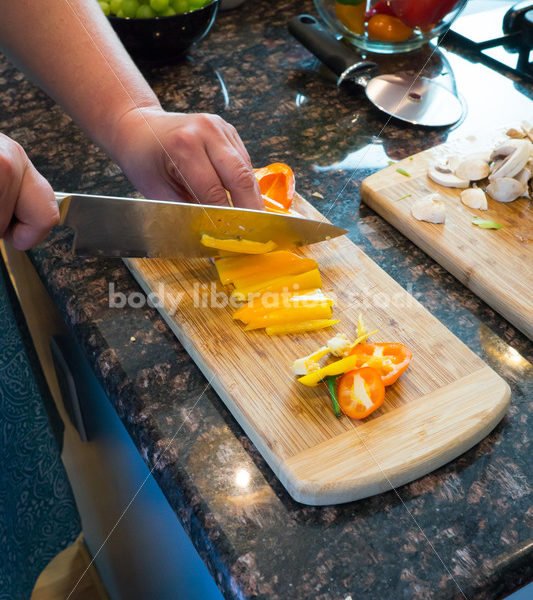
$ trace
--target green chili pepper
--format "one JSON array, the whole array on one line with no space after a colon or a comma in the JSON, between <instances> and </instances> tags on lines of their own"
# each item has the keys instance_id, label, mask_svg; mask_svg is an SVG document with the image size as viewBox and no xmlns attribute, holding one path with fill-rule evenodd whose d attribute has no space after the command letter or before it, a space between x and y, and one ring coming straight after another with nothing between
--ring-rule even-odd
<instances>
[{"instance_id":1,"label":"green chili pepper","mask_svg":"<svg viewBox=\"0 0 533 600\"><path fill-rule=\"evenodd\" d=\"M411 176L408 172L401 168L397 168L396 171L402 175L406 176L407 177L411 177Z\"/></svg>"},{"instance_id":2,"label":"green chili pepper","mask_svg":"<svg viewBox=\"0 0 533 600\"><path fill-rule=\"evenodd\" d=\"M340 407L337 396L336 382L337 378L336 376L328 376L326 379L327 381L331 399L333 409L337 418L341 418L341 412Z\"/></svg>"}]
</instances>

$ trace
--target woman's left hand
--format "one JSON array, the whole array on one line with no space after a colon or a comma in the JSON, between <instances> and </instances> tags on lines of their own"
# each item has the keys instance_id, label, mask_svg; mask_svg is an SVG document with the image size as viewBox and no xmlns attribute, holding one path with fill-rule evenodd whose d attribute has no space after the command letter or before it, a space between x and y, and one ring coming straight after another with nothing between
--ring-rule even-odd
<instances>
[{"instance_id":1,"label":"woman's left hand","mask_svg":"<svg viewBox=\"0 0 533 600\"><path fill-rule=\"evenodd\" d=\"M134 109L126 113L118 122L112 150L113 157L136 188L146 197L158 200L196 202L203 204L228 205L226 190L230 193L233 205L237 207L256 209L264 208L259 188L248 153L235 128L217 115L203 114L168 113L158 107Z\"/></svg>"}]
</instances>

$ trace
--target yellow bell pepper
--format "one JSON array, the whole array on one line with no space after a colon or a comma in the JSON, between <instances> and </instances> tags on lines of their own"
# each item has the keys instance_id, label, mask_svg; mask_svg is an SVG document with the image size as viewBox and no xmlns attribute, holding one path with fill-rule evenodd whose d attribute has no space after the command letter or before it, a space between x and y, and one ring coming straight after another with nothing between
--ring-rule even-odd
<instances>
[{"instance_id":1,"label":"yellow bell pepper","mask_svg":"<svg viewBox=\"0 0 533 600\"><path fill-rule=\"evenodd\" d=\"M295 275L284 276L261 282L245 287L238 287L232 292L231 297L237 300L245 301L251 294L259 293L263 294L267 293L284 292L292 293L321 288L322 284L320 273L317 268L313 270Z\"/></svg>"},{"instance_id":2,"label":"yellow bell pepper","mask_svg":"<svg viewBox=\"0 0 533 600\"><path fill-rule=\"evenodd\" d=\"M329 327L339 322L339 320L333 319L316 319L292 324L284 325L270 326L265 328L266 333L271 336L290 334L297 334L321 329Z\"/></svg>"},{"instance_id":3,"label":"yellow bell pepper","mask_svg":"<svg viewBox=\"0 0 533 600\"><path fill-rule=\"evenodd\" d=\"M282 293L278 295L274 293L270 296L266 297L262 296L251 302L237 309L233 315L233 319L242 321L248 323L253 320L257 320L262 318L266 315L281 309L300 309L304 307L312 307L325 305L330 306L334 305L334 300L324 295L321 290L314 290L307 293L300 293L286 294ZM295 321L300 321L304 319L296 318Z\"/></svg>"},{"instance_id":4,"label":"yellow bell pepper","mask_svg":"<svg viewBox=\"0 0 533 600\"><path fill-rule=\"evenodd\" d=\"M278 246L274 241L264 242L259 242L243 239L218 239L203 233L201 239L201 244L207 247L217 249L223 251L227 251L246 254L264 254L273 251Z\"/></svg>"},{"instance_id":5,"label":"yellow bell pepper","mask_svg":"<svg viewBox=\"0 0 533 600\"><path fill-rule=\"evenodd\" d=\"M327 365L318 370L303 376L298 379L298 381L307 386L316 386L323 379L328 376L334 376L343 374L355 368L357 361L357 356L351 355Z\"/></svg>"},{"instance_id":6,"label":"yellow bell pepper","mask_svg":"<svg viewBox=\"0 0 533 600\"><path fill-rule=\"evenodd\" d=\"M246 331L272 326L294 324L303 321L319 319L330 319L332 314L331 306L327 303L323 303L313 306L300 306L275 310L249 321L245 329Z\"/></svg>"},{"instance_id":7,"label":"yellow bell pepper","mask_svg":"<svg viewBox=\"0 0 533 600\"><path fill-rule=\"evenodd\" d=\"M226 284L233 283L237 288L284 276L295 275L316 269L318 265L314 259L305 258L289 251L279 250L267 254L229 257L217 259L215 264L221 283Z\"/></svg>"},{"instance_id":8,"label":"yellow bell pepper","mask_svg":"<svg viewBox=\"0 0 533 600\"><path fill-rule=\"evenodd\" d=\"M349 355L322 368L309 374L299 378L298 381L307 386L316 386L320 381L328 376L332 376L341 375L355 368L357 364L357 355ZM349 346L352 348L366 340L371 335L377 331L372 331L374 332L366 333L358 338Z\"/></svg>"}]
</instances>

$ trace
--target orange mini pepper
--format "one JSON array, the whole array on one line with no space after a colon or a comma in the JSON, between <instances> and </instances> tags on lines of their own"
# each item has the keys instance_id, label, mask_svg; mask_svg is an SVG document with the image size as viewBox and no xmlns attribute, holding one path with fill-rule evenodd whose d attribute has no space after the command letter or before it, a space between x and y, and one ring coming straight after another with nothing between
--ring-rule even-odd
<instances>
[{"instance_id":1,"label":"orange mini pepper","mask_svg":"<svg viewBox=\"0 0 533 600\"><path fill-rule=\"evenodd\" d=\"M364 343L356 346L351 350L350 355L358 356L357 367L371 367L377 371L380 375L384 385L388 386L394 383L407 368L412 358L412 352L405 346L399 343Z\"/></svg>"},{"instance_id":2,"label":"orange mini pepper","mask_svg":"<svg viewBox=\"0 0 533 600\"><path fill-rule=\"evenodd\" d=\"M291 206L295 190L295 181L294 174L291 168L284 163L271 163L273 164L255 170L255 175L258 181L261 193L265 197L273 202L270 202L264 198L267 210L273 210L277 212L281 210L288 210Z\"/></svg>"}]
</instances>

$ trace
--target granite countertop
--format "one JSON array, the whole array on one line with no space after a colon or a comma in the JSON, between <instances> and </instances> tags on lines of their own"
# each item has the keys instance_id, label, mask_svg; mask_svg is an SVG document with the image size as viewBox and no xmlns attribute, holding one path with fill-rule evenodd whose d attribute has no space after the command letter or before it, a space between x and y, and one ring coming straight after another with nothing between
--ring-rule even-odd
<instances>
[{"instance_id":1,"label":"granite countertop","mask_svg":"<svg viewBox=\"0 0 533 600\"><path fill-rule=\"evenodd\" d=\"M255 0L232 12L220 14L210 35L181 64L144 70L167 110L216 112L237 126L256 165L285 160L295 169L298 191L325 212L333 201L330 220L349 229L349 237L504 378L512 388L512 404L502 423L478 445L442 468L395 491L341 506L307 507L292 500L155 310L148 307L113 309L108 304L109 285L126 294L140 290L121 260L75 259L70 256L71 233L59 227L44 244L30 252L30 258L66 321L77 337L113 405L177 515L227 598L297 600L465 598L485 600L500 598L533 579L533 512L531 488L532 366L533 346L523 335L367 207L360 205L360 180L388 163L451 138L465 137L489 126L505 126L510 118L531 114L533 88L447 50L430 56L428 49L403 57L378 57L387 70L414 69L430 57L426 70L453 73L469 107L467 117L453 129L425 130L389 121L362 98L338 89L318 70L315 59L287 33L287 20L298 12L315 12L311 1ZM80 132L58 107L0 58L0 130L18 140L55 189L128 196L134 191L117 167Z\"/></svg>"}]
</instances>

